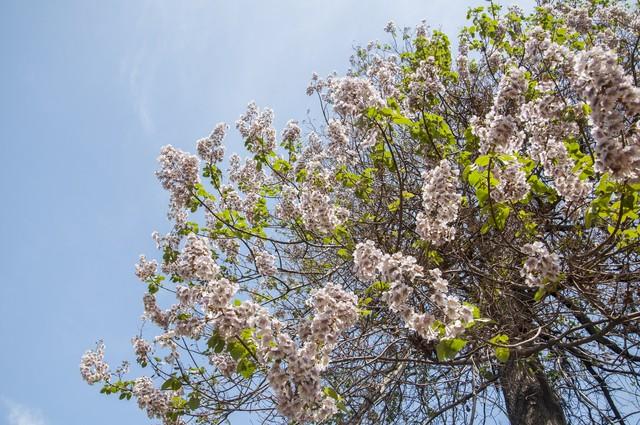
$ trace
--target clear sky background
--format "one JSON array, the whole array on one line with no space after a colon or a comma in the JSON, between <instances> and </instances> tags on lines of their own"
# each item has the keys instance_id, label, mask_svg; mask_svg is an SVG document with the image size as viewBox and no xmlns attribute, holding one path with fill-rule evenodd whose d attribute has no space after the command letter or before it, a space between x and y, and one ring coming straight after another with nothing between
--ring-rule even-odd
<instances>
[{"instance_id":1,"label":"clear sky background","mask_svg":"<svg viewBox=\"0 0 640 425\"><path fill-rule=\"evenodd\" d=\"M104 0L0 0L0 236L0 271L0 425L121 425L150 423L134 403L102 395L81 381L78 366L81 354L101 337L107 346L107 358L114 366L121 360L134 358L129 341L139 328L144 289L132 273L139 253L155 254L151 231L167 232L170 227L165 214L168 197L153 177L160 146L171 144L194 152L196 139L206 136L219 120L232 125L251 100L274 109L279 131L288 119L305 120L308 108L317 110L317 104L303 93L313 70L324 76L334 70L344 74L353 46L374 39L385 39L384 25L390 19L402 26L413 26L426 18L429 24L454 36L463 24L466 8L486 3L481 0ZM241 141L234 131L227 140L227 154L240 150ZM505 1L530 7L533 0Z\"/></svg>"}]
</instances>

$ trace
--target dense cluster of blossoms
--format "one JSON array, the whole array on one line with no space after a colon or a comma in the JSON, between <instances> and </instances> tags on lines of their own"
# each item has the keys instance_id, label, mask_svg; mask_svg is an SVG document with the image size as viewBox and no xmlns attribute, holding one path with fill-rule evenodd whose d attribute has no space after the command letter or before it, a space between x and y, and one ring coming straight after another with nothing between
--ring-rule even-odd
<instances>
[{"instance_id":1,"label":"dense cluster of blossoms","mask_svg":"<svg viewBox=\"0 0 640 425\"><path fill-rule=\"evenodd\" d=\"M146 411L149 419L162 419L164 424L169 425L174 425L183 424L183 421L171 419L167 415L170 410L172 397L176 396L178 392L160 390L154 387L153 380L149 377L143 376L136 379L133 385L132 394L136 397L139 408Z\"/></svg>"},{"instance_id":2,"label":"dense cluster of blossoms","mask_svg":"<svg viewBox=\"0 0 640 425\"><path fill-rule=\"evenodd\" d=\"M150 344L142 338L136 336L131 341L136 355L136 359L138 363L142 364L146 364L147 358L152 351L152 348Z\"/></svg>"},{"instance_id":3,"label":"dense cluster of blossoms","mask_svg":"<svg viewBox=\"0 0 640 425\"><path fill-rule=\"evenodd\" d=\"M517 162L513 161L507 164L504 168L496 167L492 169L494 177L498 180L498 184L492 191L491 196L498 202L516 202L524 199L529 192L530 188L527 182L527 177L521 166Z\"/></svg>"},{"instance_id":4,"label":"dense cluster of blossoms","mask_svg":"<svg viewBox=\"0 0 640 425\"><path fill-rule=\"evenodd\" d=\"M174 219L187 205L191 199L192 195L192 190L196 184L200 182L199 169L199 162L196 156L186 153L170 145L162 147L158 160L160 163L160 170L156 174L164 189L168 190L171 196L169 216Z\"/></svg>"},{"instance_id":5,"label":"dense cluster of blossoms","mask_svg":"<svg viewBox=\"0 0 640 425\"><path fill-rule=\"evenodd\" d=\"M197 152L201 159L206 162L212 164L222 161L224 157L224 145L222 144L228 128L228 125L224 123L219 123L208 137L201 139L197 141Z\"/></svg>"},{"instance_id":6,"label":"dense cluster of blossoms","mask_svg":"<svg viewBox=\"0 0 640 425\"><path fill-rule=\"evenodd\" d=\"M140 254L139 262L135 266L135 274L141 281L145 281L157 273L158 264L156 260L147 260L146 256Z\"/></svg>"},{"instance_id":7,"label":"dense cluster of blossoms","mask_svg":"<svg viewBox=\"0 0 640 425\"><path fill-rule=\"evenodd\" d=\"M327 149L328 153L335 158L339 163L343 163L354 157L354 152L349 149L349 138L346 132L345 126L339 120L333 120L328 123L327 131L329 142Z\"/></svg>"},{"instance_id":8,"label":"dense cluster of blossoms","mask_svg":"<svg viewBox=\"0 0 640 425\"><path fill-rule=\"evenodd\" d=\"M626 74L618 61L615 53L599 45L578 55L575 64L575 71L578 77L576 85L581 94L586 98L591 110L591 118L593 122L592 134L596 142L596 157L595 170L602 172L611 172L614 177L622 179L627 178L638 178L640 174L640 136L637 123L631 129L627 129L627 120L640 114L640 88L635 86L631 76Z\"/></svg>"},{"instance_id":9,"label":"dense cluster of blossoms","mask_svg":"<svg viewBox=\"0 0 640 425\"><path fill-rule=\"evenodd\" d=\"M491 152L510 154L519 149L524 139L524 133L518 128L519 124L518 115L511 112L517 111L524 101L524 94L527 89L527 81L524 75L524 69L514 67L504 74L499 84L492 108L482 120L477 117L473 118L472 123L476 134L480 140L482 153Z\"/></svg>"},{"instance_id":10,"label":"dense cluster of blossoms","mask_svg":"<svg viewBox=\"0 0 640 425\"><path fill-rule=\"evenodd\" d=\"M277 270L275 266L275 257L268 252L264 250L258 250L255 254L255 261L257 269L260 274L264 276L271 276L275 274Z\"/></svg>"},{"instance_id":11,"label":"dense cluster of blossoms","mask_svg":"<svg viewBox=\"0 0 640 425\"><path fill-rule=\"evenodd\" d=\"M270 152L275 148L277 132L272 126L274 117L272 109L266 108L260 111L255 102L250 102L246 112L236 122L236 127L244 139L248 148L252 153L263 154Z\"/></svg>"},{"instance_id":12,"label":"dense cluster of blossoms","mask_svg":"<svg viewBox=\"0 0 640 425\"><path fill-rule=\"evenodd\" d=\"M229 173L229 180L233 183L237 184L240 189L245 191L249 194L253 194L257 192L261 184L265 181L266 177L263 171L259 169L256 160L249 158L245 159L244 164L240 165L241 159L237 154L232 154L229 159L230 164Z\"/></svg>"},{"instance_id":13,"label":"dense cluster of blossoms","mask_svg":"<svg viewBox=\"0 0 640 425\"><path fill-rule=\"evenodd\" d=\"M372 84L370 80L366 78L352 77L345 77L341 78L334 78L329 81L329 96L332 102L334 110L339 114L346 116L358 114L370 107L377 107L384 106L384 102L376 88Z\"/></svg>"},{"instance_id":14,"label":"dense cluster of blossoms","mask_svg":"<svg viewBox=\"0 0 640 425\"><path fill-rule=\"evenodd\" d=\"M319 234L322 234L330 232L347 218L349 214L348 210L339 206L334 206L330 196L317 189L310 185L304 185L300 202L300 209L303 221L309 229Z\"/></svg>"},{"instance_id":15,"label":"dense cluster of blossoms","mask_svg":"<svg viewBox=\"0 0 640 425\"><path fill-rule=\"evenodd\" d=\"M545 95L523 106L520 113L525 129L529 135L529 147L528 151L532 158L540 162L547 175L552 178L557 192L570 202L580 202L592 188L589 182L580 179L574 171L575 163L570 157L566 147L562 140L570 137L578 131L576 123L567 123L557 120L557 116L562 113L562 101L552 96Z\"/></svg>"},{"instance_id":16,"label":"dense cluster of blossoms","mask_svg":"<svg viewBox=\"0 0 640 425\"><path fill-rule=\"evenodd\" d=\"M329 354L334 348L340 334L353 325L358 318L357 307L357 297L331 282L322 288L311 292L307 304L313 308L313 318L301 331L302 346L296 349L291 339L283 334L276 334L273 338L278 346L269 349L269 353L275 361L268 375L269 382L276 393L279 411L287 417L300 422L320 422L337 412L335 400L323 393L321 385L321 373L327 368L329 361ZM271 328L279 327L277 323L271 323Z\"/></svg>"},{"instance_id":17,"label":"dense cluster of blossoms","mask_svg":"<svg viewBox=\"0 0 640 425\"><path fill-rule=\"evenodd\" d=\"M83 378L87 383L92 384L108 380L110 375L109 372L109 365L104 360L104 351L105 347L102 342L98 342L97 346L95 350L89 350L82 356L80 366L80 371Z\"/></svg>"},{"instance_id":18,"label":"dense cluster of blossoms","mask_svg":"<svg viewBox=\"0 0 640 425\"><path fill-rule=\"evenodd\" d=\"M423 211L419 212L416 218L416 232L424 239L438 246L455 238L455 228L452 224L457 218L461 195L457 193L456 186L458 171L452 167L448 161L443 159L437 166L423 174L422 205Z\"/></svg>"},{"instance_id":19,"label":"dense cluster of blossoms","mask_svg":"<svg viewBox=\"0 0 640 425\"><path fill-rule=\"evenodd\" d=\"M197 339L203 334L205 324L211 324L224 340L232 340L245 329L253 329L253 340L257 349L255 355L267 373L268 380L276 396L278 410L287 417L303 422L322 421L336 412L335 400L322 393L321 375L329 363L329 355L335 346L341 333L350 327L358 318L357 297L332 282L311 292L307 303L313 310L313 318L301 329L299 346L289 334L282 332L282 323L271 315L266 309L250 301L235 305L230 302L239 289L238 284L218 276L218 269L213 267L209 248L201 238L190 233L184 248L177 261L180 275L207 281L203 285L191 286L177 285L176 296L179 303L166 311L161 311L156 304L155 297L149 293L145 297L145 315L167 331L155 341L172 352L164 360L172 364L180 356L173 338L181 335ZM171 409L171 392L155 389L150 378L144 377L136 381L133 392L141 408L145 409L150 417L163 419L167 424L173 423L167 416ZM223 376L231 376L237 370L238 362L226 354L212 354L209 358L210 363L218 368ZM266 251L256 251L256 264L261 273L267 275L275 273L274 257ZM139 360L146 359L152 348L142 338L134 338L133 343ZM178 319L178 313L194 310L202 311L203 318ZM95 366L102 358L102 347L97 355L89 352L83 362ZM94 383L104 379L104 375L91 375L87 380Z\"/></svg>"},{"instance_id":20,"label":"dense cluster of blossoms","mask_svg":"<svg viewBox=\"0 0 640 425\"><path fill-rule=\"evenodd\" d=\"M521 270L521 276L525 278L525 284L531 287L542 287L548 284L556 282L559 278L560 274L560 257L555 253L550 253L542 242L537 241L533 243L524 245L521 250L528 256Z\"/></svg>"},{"instance_id":21,"label":"dense cluster of blossoms","mask_svg":"<svg viewBox=\"0 0 640 425\"><path fill-rule=\"evenodd\" d=\"M417 264L414 257L397 252L392 255L384 253L376 247L374 241L369 240L357 244L354 253L354 271L359 278L368 282L378 276L390 285L389 290L383 295L383 299L389 306L390 310L398 314L403 320L406 326L416 332L426 340L437 340L441 337L452 338L461 335L464 331L467 324L473 320L473 313L471 308L461 303L458 297L449 294L448 283L442 276L442 272L438 269L429 270L427 274L433 289L433 293L430 297L434 304L442 313L440 318L445 327L444 335L441 335L436 327L436 315L432 312L418 312L411 305L410 299L414 289L405 282L413 282L424 277L423 268Z\"/></svg>"},{"instance_id":22,"label":"dense cluster of blossoms","mask_svg":"<svg viewBox=\"0 0 640 425\"><path fill-rule=\"evenodd\" d=\"M216 263L211 254L211 249L207 239L199 237L192 233L187 236L185 245L176 263L176 271L183 279L190 279L209 280L215 277L219 272L219 267Z\"/></svg>"},{"instance_id":23,"label":"dense cluster of blossoms","mask_svg":"<svg viewBox=\"0 0 640 425\"><path fill-rule=\"evenodd\" d=\"M238 363L228 354L212 354L209 358L210 364L215 366L220 372L225 377L229 378L236 372Z\"/></svg>"},{"instance_id":24,"label":"dense cluster of blossoms","mask_svg":"<svg viewBox=\"0 0 640 425\"><path fill-rule=\"evenodd\" d=\"M382 98L397 97L400 92L398 88L398 83L402 75L401 72L400 67L397 62L397 57L393 56L386 58L382 58L377 56L373 58L372 63L367 71L368 78L376 84L376 86L380 88Z\"/></svg>"},{"instance_id":25,"label":"dense cluster of blossoms","mask_svg":"<svg viewBox=\"0 0 640 425\"><path fill-rule=\"evenodd\" d=\"M432 97L437 95L443 88L435 63L435 57L430 57L425 60L420 61L419 65L410 77L408 103L409 109L414 110L419 110L427 97Z\"/></svg>"},{"instance_id":26,"label":"dense cluster of blossoms","mask_svg":"<svg viewBox=\"0 0 640 425\"><path fill-rule=\"evenodd\" d=\"M293 143L299 139L301 134L301 130L299 126L297 121L293 120L289 120L287 123L285 128L282 133L282 138L283 142L289 143Z\"/></svg>"}]
</instances>

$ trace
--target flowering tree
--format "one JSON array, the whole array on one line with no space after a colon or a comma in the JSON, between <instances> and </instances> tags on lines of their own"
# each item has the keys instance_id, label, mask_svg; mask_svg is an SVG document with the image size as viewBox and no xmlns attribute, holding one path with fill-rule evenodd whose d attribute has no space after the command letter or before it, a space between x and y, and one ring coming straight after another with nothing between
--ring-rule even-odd
<instances>
[{"instance_id":1,"label":"flowering tree","mask_svg":"<svg viewBox=\"0 0 640 425\"><path fill-rule=\"evenodd\" d=\"M638 86L640 13L619 0L560 0L541 4L529 17L516 7L503 10L494 3L468 11L469 26L460 33L458 57L453 61L447 36L422 26L401 31L388 24L389 44L372 43L356 51L347 76L314 77L306 93L318 97L324 122L304 135L295 120L279 134L273 126L273 111L251 104L235 124L250 156L243 160L232 154L227 172L221 171L226 124L219 124L209 136L197 141L197 157L167 145L160 150L158 178L170 195L169 215L175 226L168 235L153 234L163 261L140 258L135 274L149 286L143 298L146 327L132 342L143 376L130 380L122 368L110 373L102 344L82 357L81 372L86 382L102 384L102 392L132 399L153 418L168 424L225 422L233 412L251 412L266 423L468 423L506 417L514 424L634 423L638 421L640 254L640 90Z\"/></svg>"}]
</instances>

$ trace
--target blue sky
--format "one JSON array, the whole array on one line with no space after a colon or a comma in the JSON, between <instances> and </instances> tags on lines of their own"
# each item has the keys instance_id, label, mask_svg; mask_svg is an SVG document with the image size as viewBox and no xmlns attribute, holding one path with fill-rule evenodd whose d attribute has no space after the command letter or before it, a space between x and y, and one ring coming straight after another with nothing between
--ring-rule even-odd
<instances>
[{"instance_id":1,"label":"blue sky","mask_svg":"<svg viewBox=\"0 0 640 425\"><path fill-rule=\"evenodd\" d=\"M0 0L0 159L1 229L0 264L3 274L0 286L0 424L15 425L138 424L149 423L133 402L122 402L102 395L81 381L78 368L80 355L102 337L111 363L132 358L129 340L138 330L144 288L132 273L139 253L155 254L150 232L170 230L165 216L167 197L154 178L155 160L161 146L169 143L193 152L195 140L208 134L218 121L234 122L250 100L274 109L279 129L289 118L304 120L307 108L317 109L315 102L303 93L313 70L323 76L332 71L345 72L354 45L385 36L382 29L390 18L401 26L418 24L421 19L453 36L462 24L467 6L484 4L481 0L285 0L276 1L160 0L62 1ZM227 152L240 151L240 141L236 134L227 139ZM527 6L533 1L515 2Z\"/></svg>"}]
</instances>

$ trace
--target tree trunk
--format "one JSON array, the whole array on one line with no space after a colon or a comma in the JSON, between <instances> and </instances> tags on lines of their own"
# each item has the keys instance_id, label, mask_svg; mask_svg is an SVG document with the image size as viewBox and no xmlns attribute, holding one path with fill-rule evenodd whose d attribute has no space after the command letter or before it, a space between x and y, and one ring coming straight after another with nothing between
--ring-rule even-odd
<instances>
[{"instance_id":1,"label":"tree trunk","mask_svg":"<svg viewBox=\"0 0 640 425\"><path fill-rule=\"evenodd\" d=\"M566 425L566 420L558 399L553 389L549 384L540 363L536 357L532 359L510 359L502 369L501 382L503 394L505 399L508 417L512 425Z\"/></svg>"}]
</instances>

